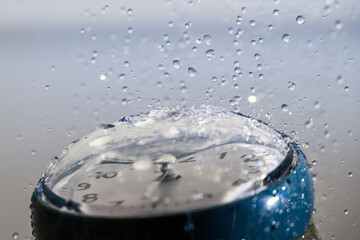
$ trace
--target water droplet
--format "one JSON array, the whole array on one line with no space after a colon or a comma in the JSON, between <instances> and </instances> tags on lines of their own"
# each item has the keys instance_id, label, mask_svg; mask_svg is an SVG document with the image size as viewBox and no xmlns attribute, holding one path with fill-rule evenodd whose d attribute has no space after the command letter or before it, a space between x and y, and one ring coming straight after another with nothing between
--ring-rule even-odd
<instances>
[{"instance_id":1,"label":"water droplet","mask_svg":"<svg viewBox=\"0 0 360 240\"><path fill-rule=\"evenodd\" d=\"M254 59L256 60L260 60L261 59L261 55L257 53L254 55Z\"/></svg>"},{"instance_id":2,"label":"water droplet","mask_svg":"<svg viewBox=\"0 0 360 240\"><path fill-rule=\"evenodd\" d=\"M181 59L177 59L173 60L173 66L176 70L177 69L181 68L182 64L183 63L179 60Z\"/></svg>"},{"instance_id":3,"label":"water droplet","mask_svg":"<svg viewBox=\"0 0 360 240\"><path fill-rule=\"evenodd\" d=\"M313 105L315 109L319 109L321 107L321 103L319 101L315 101Z\"/></svg>"},{"instance_id":4,"label":"water droplet","mask_svg":"<svg viewBox=\"0 0 360 240\"><path fill-rule=\"evenodd\" d=\"M312 163L313 166L315 166L319 163L318 162L317 160L313 160Z\"/></svg>"},{"instance_id":5,"label":"water droplet","mask_svg":"<svg viewBox=\"0 0 360 240\"><path fill-rule=\"evenodd\" d=\"M191 67L188 68L188 73L190 77L195 77L198 73L196 69Z\"/></svg>"},{"instance_id":6,"label":"water droplet","mask_svg":"<svg viewBox=\"0 0 360 240\"><path fill-rule=\"evenodd\" d=\"M336 30L341 30L343 28L344 24L341 20L336 20L334 24Z\"/></svg>"},{"instance_id":7,"label":"water droplet","mask_svg":"<svg viewBox=\"0 0 360 240\"><path fill-rule=\"evenodd\" d=\"M124 97L121 101L122 106L123 105L126 105L128 102L129 101L125 98Z\"/></svg>"},{"instance_id":8,"label":"water droplet","mask_svg":"<svg viewBox=\"0 0 360 240\"><path fill-rule=\"evenodd\" d=\"M288 89L292 91L295 90L296 86L296 84L290 81L288 83Z\"/></svg>"},{"instance_id":9,"label":"water droplet","mask_svg":"<svg viewBox=\"0 0 360 240\"><path fill-rule=\"evenodd\" d=\"M345 215L348 215L349 214L349 210L345 209L344 212Z\"/></svg>"},{"instance_id":10,"label":"water droplet","mask_svg":"<svg viewBox=\"0 0 360 240\"><path fill-rule=\"evenodd\" d=\"M22 140L22 136L19 134L16 136L16 140L21 141Z\"/></svg>"},{"instance_id":11,"label":"water droplet","mask_svg":"<svg viewBox=\"0 0 360 240\"><path fill-rule=\"evenodd\" d=\"M287 43L289 43L290 39L290 35L289 34L285 34L282 36L282 40Z\"/></svg>"},{"instance_id":12,"label":"water droplet","mask_svg":"<svg viewBox=\"0 0 360 240\"><path fill-rule=\"evenodd\" d=\"M133 9L129 8L128 10L127 8L127 13L128 15L132 15L133 13Z\"/></svg>"},{"instance_id":13,"label":"water droplet","mask_svg":"<svg viewBox=\"0 0 360 240\"><path fill-rule=\"evenodd\" d=\"M18 239L20 235L18 235L20 234L16 232L12 234L13 239Z\"/></svg>"},{"instance_id":14,"label":"water droplet","mask_svg":"<svg viewBox=\"0 0 360 240\"><path fill-rule=\"evenodd\" d=\"M274 9L276 10L273 10L273 15L278 16L280 12L278 9Z\"/></svg>"},{"instance_id":15,"label":"water droplet","mask_svg":"<svg viewBox=\"0 0 360 240\"><path fill-rule=\"evenodd\" d=\"M248 102L251 103L255 103L257 100L256 96L252 95L248 97Z\"/></svg>"},{"instance_id":16,"label":"water droplet","mask_svg":"<svg viewBox=\"0 0 360 240\"><path fill-rule=\"evenodd\" d=\"M36 150L34 149L32 150L31 151L31 155L34 156L36 155Z\"/></svg>"},{"instance_id":17,"label":"water droplet","mask_svg":"<svg viewBox=\"0 0 360 240\"><path fill-rule=\"evenodd\" d=\"M128 32L129 34L133 33L133 28L131 27L128 28Z\"/></svg>"},{"instance_id":18,"label":"water droplet","mask_svg":"<svg viewBox=\"0 0 360 240\"><path fill-rule=\"evenodd\" d=\"M268 26L269 30L272 30L273 29L273 25L271 24L269 25Z\"/></svg>"},{"instance_id":19,"label":"water droplet","mask_svg":"<svg viewBox=\"0 0 360 240\"><path fill-rule=\"evenodd\" d=\"M191 22L187 22L186 24L185 22L185 28L188 29L192 26L192 23Z\"/></svg>"},{"instance_id":20,"label":"water droplet","mask_svg":"<svg viewBox=\"0 0 360 240\"><path fill-rule=\"evenodd\" d=\"M344 83L344 77L342 75L338 75L336 79L337 83L340 85Z\"/></svg>"},{"instance_id":21,"label":"water droplet","mask_svg":"<svg viewBox=\"0 0 360 240\"><path fill-rule=\"evenodd\" d=\"M50 88L50 85L45 85L45 88L46 90Z\"/></svg>"},{"instance_id":22,"label":"water droplet","mask_svg":"<svg viewBox=\"0 0 360 240\"><path fill-rule=\"evenodd\" d=\"M53 64L50 69L53 73L56 69L56 68Z\"/></svg>"},{"instance_id":23,"label":"water droplet","mask_svg":"<svg viewBox=\"0 0 360 240\"><path fill-rule=\"evenodd\" d=\"M304 123L306 124L304 124L306 129L308 129L312 128L313 124L313 122L312 118L310 119L309 120Z\"/></svg>"},{"instance_id":24,"label":"water droplet","mask_svg":"<svg viewBox=\"0 0 360 240\"><path fill-rule=\"evenodd\" d=\"M129 89L127 86L123 86L122 89L123 92L128 92L128 88Z\"/></svg>"},{"instance_id":25,"label":"water droplet","mask_svg":"<svg viewBox=\"0 0 360 240\"><path fill-rule=\"evenodd\" d=\"M204 38L204 43L208 46L210 46L212 42L212 37L209 35L205 35Z\"/></svg>"},{"instance_id":26,"label":"water droplet","mask_svg":"<svg viewBox=\"0 0 360 240\"><path fill-rule=\"evenodd\" d=\"M119 76L119 80L124 80L126 76L125 74L120 74Z\"/></svg>"},{"instance_id":27,"label":"water droplet","mask_svg":"<svg viewBox=\"0 0 360 240\"><path fill-rule=\"evenodd\" d=\"M349 86L345 86L344 89L345 91L349 91L350 90Z\"/></svg>"},{"instance_id":28,"label":"water droplet","mask_svg":"<svg viewBox=\"0 0 360 240\"><path fill-rule=\"evenodd\" d=\"M299 15L298 17L297 15L296 21L299 25L304 24L306 20L303 16Z\"/></svg>"},{"instance_id":29,"label":"water droplet","mask_svg":"<svg viewBox=\"0 0 360 240\"><path fill-rule=\"evenodd\" d=\"M353 173L351 172L349 172L348 175L348 177L353 177Z\"/></svg>"},{"instance_id":30,"label":"water droplet","mask_svg":"<svg viewBox=\"0 0 360 240\"><path fill-rule=\"evenodd\" d=\"M251 20L250 22L250 26L254 27L256 25L256 21L255 20Z\"/></svg>"},{"instance_id":31,"label":"water droplet","mask_svg":"<svg viewBox=\"0 0 360 240\"><path fill-rule=\"evenodd\" d=\"M107 78L106 74L101 74L100 76L100 80L105 81Z\"/></svg>"},{"instance_id":32,"label":"water droplet","mask_svg":"<svg viewBox=\"0 0 360 240\"><path fill-rule=\"evenodd\" d=\"M211 49L210 49L206 51L206 55L208 59L209 60L213 59L215 56L215 50Z\"/></svg>"},{"instance_id":33,"label":"water droplet","mask_svg":"<svg viewBox=\"0 0 360 240\"><path fill-rule=\"evenodd\" d=\"M288 112L289 110L289 106L287 104L283 104L281 107L281 110L284 112Z\"/></svg>"}]
</instances>

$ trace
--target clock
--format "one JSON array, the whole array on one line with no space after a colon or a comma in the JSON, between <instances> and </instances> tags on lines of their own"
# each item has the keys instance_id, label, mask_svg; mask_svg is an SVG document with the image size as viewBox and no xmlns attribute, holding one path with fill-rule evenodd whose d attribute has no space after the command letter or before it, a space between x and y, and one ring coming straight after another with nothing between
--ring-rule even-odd
<instances>
[{"instance_id":1,"label":"clock","mask_svg":"<svg viewBox=\"0 0 360 240\"><path fill-rule=\"evenodd\" d=\"M263 122L226 109L210 106L182 108L157 108L147 113L121 118L119 122L111 124L100 124L98 128L86 136L70 144L59 157L54 158L33 192L31 203L33 234L37 240L52 239L204 239L296 239L302 236L310 224L313 209L314 191L310 172L308 168L306 158L298 146L287 136L275 130Z\"/></svg>"}]
</instances>

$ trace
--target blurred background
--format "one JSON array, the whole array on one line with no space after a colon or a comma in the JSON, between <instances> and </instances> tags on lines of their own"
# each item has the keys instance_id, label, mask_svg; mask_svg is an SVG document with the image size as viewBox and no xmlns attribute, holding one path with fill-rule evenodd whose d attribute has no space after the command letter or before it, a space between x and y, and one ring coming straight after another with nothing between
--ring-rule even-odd
<instances>
[{"instance_id":1,"label":"blurred background","mask_svg":"<svg viewBox=\"0 0 360 240\"><path fill-rule=\"evenodd\" d=\"M324 239L359 239L360 233L360 149L359 143L360 101L360 5L358 0L339 1L335 0L303 1L279 0L259 1L210 0L88 1L2 0L0 4L0 167L0 239L30 239L31 234L29 205L32 191L51 159L60 154L69 143L93 130L98 124L115 122L124 116L144 112L156 106L191 105L210 104L238 110L259 119L292 136L301 146L312 165L316 191L315 222Z\"/></svg>"}]
</instances>

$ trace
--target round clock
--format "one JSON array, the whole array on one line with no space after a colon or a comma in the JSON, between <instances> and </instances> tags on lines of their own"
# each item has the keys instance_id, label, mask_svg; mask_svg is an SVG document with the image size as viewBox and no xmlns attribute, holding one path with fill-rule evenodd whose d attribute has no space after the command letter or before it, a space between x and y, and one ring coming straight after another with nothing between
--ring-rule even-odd
<instances>
[{"instance_id":1,"label":"round clock","mask_svg":"<svg viewBox=\"0 0 360 240\"><path fill-rule=\"evenodd\" d=\"M296 239L303 236L310 223L313 209L314 193L311 177L304 154L291 139L262 122L243 115L220 108L208 106L187 108L158 108L144 114L122 118L119 122L112 124L102 124L95 130L86 136L73 142L60 156L53 159L34 191L31 205L33 234L37 240L84 239L211 239Z\"/></svg>"}]
</instances>

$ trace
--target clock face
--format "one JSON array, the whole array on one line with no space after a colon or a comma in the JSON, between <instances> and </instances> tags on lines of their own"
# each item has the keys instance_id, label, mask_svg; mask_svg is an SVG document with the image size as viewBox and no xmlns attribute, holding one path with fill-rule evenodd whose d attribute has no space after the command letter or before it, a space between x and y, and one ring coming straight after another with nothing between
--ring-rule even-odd
<instances>
[{"instance_id":1,"label":"clock face","mask_svg":"<svg viewBox=\"0 0 360 240\"><path fill-rule=\"evenodd\" d=\"M216 114L209 116L209 109L192 109L192 114L177 112L174 119L174 110L146 114L128 121L105 125L73 144L61 158L53 162L46 173L46 184L57 197L79 204L80 211L84 214L99 216L114 216L125 217L163 215L217 206L245 198L264 188L263 180L283 162L289 149L285 139L269 127L252 119L221 110L211 108Z\"/></svg>"}]
</instances>

